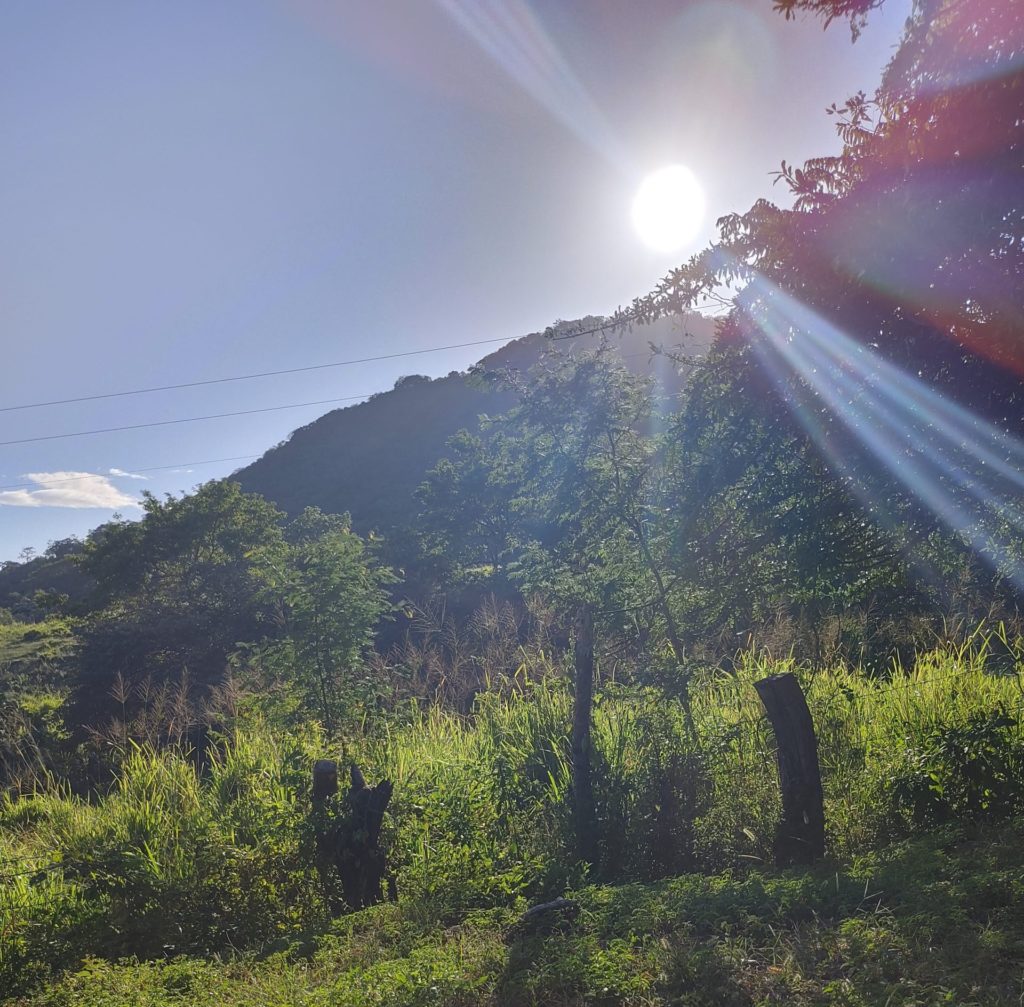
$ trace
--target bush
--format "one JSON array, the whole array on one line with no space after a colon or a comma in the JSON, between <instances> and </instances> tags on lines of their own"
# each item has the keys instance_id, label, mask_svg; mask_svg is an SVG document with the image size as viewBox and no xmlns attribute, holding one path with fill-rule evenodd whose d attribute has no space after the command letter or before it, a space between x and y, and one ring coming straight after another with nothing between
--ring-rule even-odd
<instances>
[{"instance_id":1,"label":"bush","mask_svg":"<svg viewBox=\"0 0 1024 1007\"><path fill-rule=\"evenodd\" d=\"M135 748L124 761L112 790L100 803L91 805L58 793L4 804L2 860L6 849L19 854L20 881L5 889L0 905L0 933L11 935L0 950L0 987L16 989L32 982L71 958L89 955L150 957L266 945L323 916L309 851L302 848L304 812L299 800L312 752L308 739L276 739L261 729L226 740L203 777L184 754Z\"/></svg>"}]
</instances>

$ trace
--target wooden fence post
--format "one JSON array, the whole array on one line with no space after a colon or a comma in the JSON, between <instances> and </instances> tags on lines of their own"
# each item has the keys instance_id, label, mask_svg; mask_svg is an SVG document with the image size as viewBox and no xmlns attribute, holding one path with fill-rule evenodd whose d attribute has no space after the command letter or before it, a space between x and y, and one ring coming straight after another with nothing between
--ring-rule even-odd
<instances>
[{"instance_id":1,"label":"wooden fence post","mask_svg":"<svg viewBox=\"0 0 1024 1007\"><path fill-rule=\"evenodd\" d=\"M769 676L753 684L766 710L776 738L778 771L782 801L782 818L777 828L775 839L775 856L777 865L810 864L824 855L824 820L823 797L816 740L811 715L798 681L791 673Z\"/></svg>"},{"instance_id":2,"label":"wooden fence post","mask_svg":"<svg viewBox=\"0 0 1024 1007\"><path fill-rule=\"evenodd\" d=\"M594 661L594 637L593 614L588 604L582 610L577 621L574 654L575 669L573 718L571 737L573 809L577 854L581 860L592 865L596 862L596 827L591 764L591 722L593 699Z\"/></svg>"}]
</instances>

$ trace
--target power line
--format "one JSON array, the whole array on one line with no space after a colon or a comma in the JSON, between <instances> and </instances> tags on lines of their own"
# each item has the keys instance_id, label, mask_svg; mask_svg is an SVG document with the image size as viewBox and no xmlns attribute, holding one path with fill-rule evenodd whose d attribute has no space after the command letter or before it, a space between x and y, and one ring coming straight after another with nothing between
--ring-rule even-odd
<instances>
[{"instance_id":1,"label":"power line","mask_svg":"<svg viewBox=\"0 0 1024 1007\"><path fill-rule=\"evenodd\" d=\"M493 338L365 357L340 361L209 379L80 396L0 407L0 412L6 412L82 402L99 400L173 390L243 381L272 376L278 376L394 359L449 350L512 341L505 337Z\"/></svg>"},{"instance_id":2,"label":"power line","mask_svg":"<svg viewBox=\"0 0 1024 1007\"><path fill-rule=\"evenodd\" d=\"M603 334L645 323L627 319L619 320L610 318L591 327L583 329L569 329L562 332L554 331L553 327L547 331L551 334L545 336L552 342L564 341L586 336ZM703 311L726 307L730 305L717 305L713 303L706 303L692 306L690 312L698 315Z\"/></svg>"},{"instance_id":3,"label":"power line","mask_svg":"<svg viewBox=\"0 0 1024 1007\"><path fill-rule=\"evenodd\" d=\"M0 441L0 446L7 446L148 428L270 412L320 405L360 400L381 392L372 392L356 395L267 407L141 423ZM343 362L336 364L315 365L310 367L207 381L122 392L33 404L38 406L113 397L120 395L141 394L145 392L230 381L316 369L322 367L341 366ZM390 356L405 356L452 347L436 347L429 350L415 351ZM0 412L33 407L32 406L0 407ZM484 340L477 343L451 344L457 346L478 345L483 342L496 342L505 340ZM0 488L13 489L35 487L35 483ZM372 357L365 360L388 359L388 357ZM631 354L627 356L643 356L647 354Z\"/></svg>"},{"instance_id":4,"label":"power line","mask_svg":"<svg viewBox=\"0 0 1024 1007\"><path fill-rule=\"evenodd\" d=\"M134 468L125 474L129 477L133 474L187 468L234 461L247 460L260 457L257 453L248 455L185 462L167 465ZM118 477L116 473L91 473L57 480L49 480L45 483L32 482L17 484L0 485L0 491L5 491L21 489L47 489L53 486L79 481L85 481L99 477L103 478Z\"/></svg>"},{"instance_id":5,"label":"power line","mask_svg":"<svg viewBox=\"0 0 1024 1007\"><path fill-rule=\"evenodd\" d=\"M364 399L375 393L364 394L268 407L189 417L96 429L10 440L0 442L0 446L6 446L122 431L202 421L237 416L248 415Z\"/></svg>"},{"instance_id":6,"label":"power line","mask_svg":"<svg viewBox=\"0 0 1024 1007\"><path fill-rule=\"evenodd\" d=\"M0 406L0 413L107 399L228 383L349 366L363 363L376 362L463 348L513 342L505 336L476 340L331 362L209 379L198 379L192 381L78 396L13 405ZM550 337L556 341L608 331L609 325L602 325L591 329Z\"/></svg>"}]
</instances>

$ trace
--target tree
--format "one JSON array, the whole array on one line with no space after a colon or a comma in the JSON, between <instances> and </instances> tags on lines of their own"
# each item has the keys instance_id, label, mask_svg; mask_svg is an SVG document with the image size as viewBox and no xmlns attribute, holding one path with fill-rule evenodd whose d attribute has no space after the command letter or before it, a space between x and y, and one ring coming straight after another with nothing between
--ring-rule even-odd
<instances>
[{"instance_id":1,"label":"tree","mask_svg":"<svg viewBox=\"0 0 1024 1007\"><path fill-rule=\"evenodd\" d=\"M254 554L282 543L281 513L261 497L243 493L236 483L217 481L204 484L192 494L161 499L144 493L144 517L138 522L119 521L103 525L90 535L81 561L82 569L96 581L99 608L84 620L79 678L74 691L73 703L76 722L96 724L118 711L110 692L118 682L123 694L148 683L157 688L188 683L201 697L223 681L230 655L241 641L257 640L272 627L254 561Z\"/></svg>"},{"instance_id":2,"label":"tree","mask_svg":"<svg viewBox=\"0 0 1024 1007\"><path fill-rule=\"evenodd\" d=\"M425 547L429 555L443 559L448 576L457 576L468 568L484 566L494 573L502 573L515 531L516 516L511 506L513 492L506 475L496 462L502 454L499 434L495 431L488 439L462 430L447 441L448 457L443 458L430 470L415 495L420 514L420 525Z\"/></svg>"},{"instance_id":3,"label":"tree","mask_svg":"<svg viewBox=\"0 0 1024 1007\"><path fill-rule=\"evenodd\" d=\"M869 12L883 7L884 0L773 0L773 8L784 15L787 20L795 18L799 12L808 12L823 19L827 29L834 20L844 20L848 22L853 40L856 41L867 22Z\"/></svg>"},{"instance_id":4,"label":"tree","mask_svg":"<svg viewBox=\"0 0 1024 1007\"><path fill-rule=\"evenodd\" d=\"M868 513L842 480L835 477L797 423L760 388L755 363L733 346L718 349L692 380L686 402L667 432L665 497L668 568L674 583L680 617L694 640L719 636L733 640L784 607L815 630L822 617L866 602L902 586L904 565L896 538L870 521Z\"/></svg>"},{"instance_id":5,"label":"tree","mask_svg":"<svg viewBox=\"0 0 1024 1007\"><path fill-rule=\"evenodd\" d=\"M372 696L376 684L360 674L365 653L372 643L374 628L390 609L387 586L396 580L391 571L374 563L363 540L351 531L347 516L327 515L311 507L288 526L285 539L261 550L256 557L257 570L264 586L260 597L277 612L281 638L265 645L260 660L280 678L295 683L308 703L316 708L330 733Z\"/></svg>"},{"instance_id":6,"label":"tree","mask_svg":"<svg viewBox=\"0 0 1024 1007\"><path fill-rule=\"evenodd\" d=\"M454 457L437 465L419 493L425 525L434 537L437 549L466 563L498 562L504 575L526 593L540 593L556 599L563 611L572 612L585 605L608 612L603 623L624 628L631 622L646 621L667 646L685 700L684 641L678 625L666 571L668 565L665 511L660 500L665 459L652 430L662 422L665 404L656 401L649 383L630 375L605 345L596 351L567 357L552 352L524 378L511 376L519 404L490 422L481 438L461 437L451 444Z\"/></svg>"},{"instance_id":7,"label":"tree","mask_svg":"<svg viewBox=\"0 0 1024 1007\"><path fill-rule=\"evenodd\" d=\"M704 382L729 388L723 399L748 435L770 430L778 445L792 444L808 487L823 477L838 509L804 510L802 536L824 555L839 518L853 534L858 512L884 537L907 542L912 563L922 557L918 545L944 533L948 549L970 548L1019 589L1024 585L1016 484L1024 432L1024 347L1020 306L1024 301L1024 186L1020 175L1024 135L1024 25L1013 5L959 0L921 0L874 98L859 94L832 110L843 145L840 155L810 160L800 168L783 163L777 177L794 199L791 209L760 200L746 213L723 217L718 241L667 276L657 289L618 315L619 324L682 311L710 297L729 307ZM862 16L877 4L796 0L775 5L786 14L812 9L827 18ZM734 472L733 494L741 493L749 471L722 456L719 476Z\"/></svg>"}]
</instances>

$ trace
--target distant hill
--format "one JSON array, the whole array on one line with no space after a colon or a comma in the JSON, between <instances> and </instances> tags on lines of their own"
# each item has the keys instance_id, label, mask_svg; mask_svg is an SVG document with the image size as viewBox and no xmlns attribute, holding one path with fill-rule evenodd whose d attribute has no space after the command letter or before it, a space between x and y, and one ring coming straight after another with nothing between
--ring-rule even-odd
<instances>
[{"instance_id":1,"label":"distant hill","mask_svg":"<svg viewBox=\"0 0 1024 1007\"><path fill-rule=\"evenodd\" d=\"M376 395L361 404L332 411L292 433L289 438L232 476L248 491L259 493L291 514L311 505L330 512L350 512L355 530L391 532L412 523L412 495L428 471L444 453L447 440L460 429L477 430L481 414L499 414L515 403L511 393L486 389L464 372L454 372L437 380L418 375L399 379L393 390ZM674 399L683 384L675 366L662 356L652 358L650 344L702 354L713 341L714 321L694 314L686 319L667 319L610 337L630 371L655 377L665 396ZM513 341L481 360L478 367L488 370L516 369L525 372L537 362L549 343L540 332ZM559 348L568 352L597 345L595 336L580 336L558 342Z\"/></svg>"},{"instance_id":2,"label":"distant hill","mask_svg":"<svg viewBox=\"0 0 1024 1007\"><path fill-rule=\"evenodd\" d=\"M92 582L75 563L75 556L82 551L82 544L74 538L53 542L43 554L22 562L12 561L0 564L0 608L11 610L20 620L41 618L47 613L32 600L38 591L67 595L73 607L84 602L92 588Z\"/></svg>"}]
</instances>

